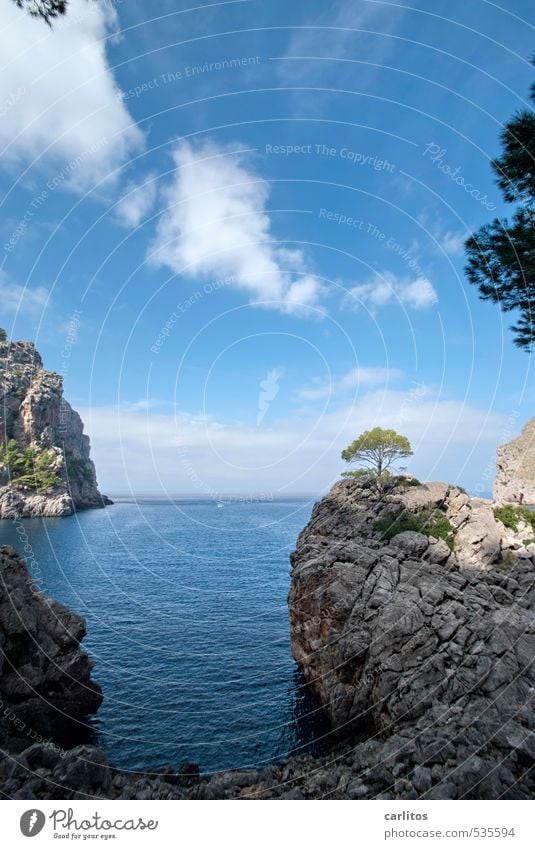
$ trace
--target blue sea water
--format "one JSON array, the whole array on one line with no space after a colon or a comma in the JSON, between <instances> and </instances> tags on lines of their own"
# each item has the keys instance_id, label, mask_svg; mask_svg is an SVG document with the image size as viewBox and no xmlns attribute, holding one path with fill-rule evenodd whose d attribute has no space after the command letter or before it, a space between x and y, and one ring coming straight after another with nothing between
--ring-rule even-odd
<instances>
[{"instance_id":1,"label":"blue sea water","mask_svg":"<svg viewBox=\"0 0 535 849\"><path fill-rule=\"evenodd\" d=\"M289 553L310 515L312 501L298 498L259 502L229 501L221 509L214 500L184 499L170 500L118 498L113 506L61 519L29 519L18 523L0 521L0 542L21 550L21 527L28 536L38 587L86 618L88 634L83 644L95 660L94 678L102 685L105 699L92 725L111 762L125 769L146 769L167 763L198 762L203 772L227 768L258 766L296 752L323 750L328 732L291 656L286 596L289 584Z\"/></svg>"}]
</instances>

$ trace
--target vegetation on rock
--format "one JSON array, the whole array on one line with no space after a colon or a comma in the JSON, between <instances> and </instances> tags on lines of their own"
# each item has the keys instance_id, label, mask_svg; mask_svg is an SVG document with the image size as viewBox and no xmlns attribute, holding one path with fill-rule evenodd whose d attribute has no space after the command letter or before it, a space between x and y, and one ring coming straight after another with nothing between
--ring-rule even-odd
<instances>
[{"instance_id":1,"label":"vegetation on rock","mask_svg":"<svg viewBox=\"0 0 535 849\"><path fill-rule=\"evenodd\" d=\"M40 451L33 445L21 450L16 440L12 439L5 444L0 446L0 466L4 467L9 472L11 484L16 487L22 487L39 492L54 488L60 484L61 480L56 470L56 455L51 449Z\"/></svg>"},{"instance_id":2,"label":"vegetation on rock","mask_svg":"<svg viewBox=\"0 0 535 849\"><path fill-rule=\"evenodd\" d=\"M523 523L530 525L535 533L535 512L526 507L513 505L509 504L502 507L494 508L494 514L495 518L502 522L508 528L516 532L519 528L519 525Z\"/></svg>"},{"instance_id":3,"label":"vegetation on rock","mask_svg":"<svg viewBox=\"0 0 535 849\"><path fill-rule=\"evenodd\" d=\"M451 550L453 549L455 534L454 529L445 513L438 509L424 509L414 512L405 511L393 519L380 519L374 523L374 529L378 531L388 540L400 533L407 531L414 531L445 541Z\"/></svg>"}]
</instances>

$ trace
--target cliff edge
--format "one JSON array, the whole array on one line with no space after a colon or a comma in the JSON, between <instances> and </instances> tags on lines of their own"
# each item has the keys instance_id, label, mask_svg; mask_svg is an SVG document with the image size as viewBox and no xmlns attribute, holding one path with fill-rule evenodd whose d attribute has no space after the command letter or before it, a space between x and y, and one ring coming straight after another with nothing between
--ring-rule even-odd
<instances>
[{"instance_id":1,"label":"cliff edge","mask_svg":"<svg viewBox=\"0 0 535 849\"><path fill-rule=\"evenodd\" d=\"M94 464L91 460L89 437L84 434L83 424L78 414L63 397L63 379L59 374L45 370L39 354L31 342L0 342L0 518L16 518L34 516L65 516L82 509L102 507L111 502L98 491Z\"/></svg>"},{"instance_id":2,"label":"cliff edge","mask_svg":"<svg viewBox=\"0 0 535 849\"><path fill-rule=\"evenodd\" d=\"M417 767L420 787L433 798L496 797L502 793L523 794L534 784L526 775L535 758L535 546L523 526L514 532L495 517L492 503L471 498L460 489L441 483L414 485L394 483L381 495L371 482L340 481L316 506L292 556L292 576L289 600L293 654L336 730L362 729L367 735L393 742L399 757L393 775L399 796L414 792L413 772Z\"/></svg>"},{"instance_id":3,"label":"cliff edge","mask_svg":"<svg viewBox=\"0 0 535 849\"><path fill-rule=\"evenodd\" d=\"M500 446L497 451L497 475L495 481L493 493L494 500L498 502L504 502L535 505L535 416L524 427L521 434L516 438Z\"/></svg>"}]
</instances>

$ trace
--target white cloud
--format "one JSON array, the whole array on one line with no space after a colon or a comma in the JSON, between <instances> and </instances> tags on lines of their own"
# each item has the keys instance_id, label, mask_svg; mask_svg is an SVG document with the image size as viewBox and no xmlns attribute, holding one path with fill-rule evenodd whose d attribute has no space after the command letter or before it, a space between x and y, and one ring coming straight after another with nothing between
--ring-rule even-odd
<instances>
[{"instance_id":1,"label":"white cloud","mask_svg":"<svg viewBox=\"0 0 535 849\"><path fill-rule=\"evenodd\" d=\"M4 274L0 272L0 308L3 314L15 314L13 313L34 315L42 313L46 307L50 296L49 290L44 287L31 288L10 282Z\"/></svg>"},{"instance_id":2,"label":"white cloud","mask_svg":"<svg viewBox=\"0 0 535 849\"><path fill-rule=\"evenodd\" d=\"M401 304L418 310L427 308L434 305L438 300L437 294L431 282L426 278L417 278L413 280L399 279L393 274L389 272L378 274L369 282L354 287L349 290L350 300L356 306L366 306L373 312L382 307L392 304Z\"/></svg>"},{"instance_id":3,"label":"white cloud","mask_svg":"<svg viewBox=\"0 0 535 849\"><path fill-rule=\"evenodd\" d=\"M386 10L372 2L356 3L352 0L341 0L341 2L331 3L322 11L314 10L310 18L306 20L306 26L294 28L283 58L300 57L299 61L283 62L278 69L278 76L287 83L289 77L295 86L296 81L310 83L311 79L324 78L330 74L338 78L345 72L353 78L357 66L359 84L363 86L378 78L378 70L361 65L341 65L339 61L304 61L302 57L325 57L338 59L356 59L363 51L356 51L356 46L362 41L361 30L374 30L387 34L394 29L402 13L400 8L390 7ZM379 36L373 42L373 62L379 65L384 62L392 47L390 40ZM301 91L295 98L304 97Z\"/></svg>"},{"instance_id":4,"label":"white cloud","mask_svg":"<svg viewBox=\"0 0 535 849\"><path fill-rule=\"evenodd\" d=\"M114 408L95 408L80 411L91 439L100 482L105 491L195 493L208 496L220 492L322 492L345 468L339 454L360 432L375 426L392 427L409 437L415 453L409 464L410 470L423 480L456 480L471 489L483 479L485 491L490 489L488 467L493 468L496 445L502 440L508 416L474 407L458 400L441 399L427 389L413 388L406 391L372 390L353 403L326 414L299 414L260 428L239 423L230 423L187 414L161 415Z\"/></svg>"},{"instance_id":5,"label":"white cloud","mask_svg":"<svg viewBox=\"0 0 535 849\"><path fill-rule=\"evenodd\" d=\"M110 3L88 2L84 0L71 0L67 16L56 20L52 29L20 9L12 2L3 4L3 25L0 31L0 53L2 64L0 79L0 100L5 112L0 123L0 146L6 145L2 157L13 175L13 163L24 167L37 159L71 188L86 189L123 163L142 145L143 136L126 109L106 56L105 39L117 26L117 14Z\"/></svg>"},{"instance_id":6,"label":"white cloud","mask_svg":"<svg viewBox=\"0 0 535 849\"><path fill-rule=\"evenodd\" d=\"M251 299L275 301L274 307L289 311L314 304L320 295L320 283L307 269L305 258L301 250L289 250L277 244L271 232L271 222L266 209L269 187L267 181L253 171L246 162L244 150L223 148L210 143L195 147L188 143L181 143L174 152L176 171L174 181L164 192L166 204L158 225L156 238L150 250L153 263L168 267L178 274L232 278L234 286L248 293Z\"/></svg>"},{"instance_id":7,"label":"white cloud","mask_svg":"<svg viewBox=\"0 0 535 849\"><path fill-rule=\"evenodd\" d=\"M449 254L455 254L455 255L463 253L466 239L468 237L462 232L447 231L437 235L440 247L442 250Z\"/></svg>"},{"instance_id":8,"label":"white cloud","mask_svg":"<svg viewBox=\"0 0 535 849\"><path fill-rule=\"evenodd\" d=\"M126 227L136 228L150 211L154 204L156 197L156 183L153 175L148 175L142 184L128 184L123 193L123 196L116 206L115 211L119 223Z\"/></svg>"},{"instance_id":9,"label":"white cloud","mask_svg":"<svg viewBox=\"0 0 535 849\"><path fill-rule=\"evenodd\" d=\"M398 369L379 367L359 367L351 370L341 377L330 381L316 380L311 386L300 389L296 396L301 400L312 401L336 396L361 387L377 386L383 384L387 385L391 381L402 377L403 372Z\"/></svg>"}]
</instances>

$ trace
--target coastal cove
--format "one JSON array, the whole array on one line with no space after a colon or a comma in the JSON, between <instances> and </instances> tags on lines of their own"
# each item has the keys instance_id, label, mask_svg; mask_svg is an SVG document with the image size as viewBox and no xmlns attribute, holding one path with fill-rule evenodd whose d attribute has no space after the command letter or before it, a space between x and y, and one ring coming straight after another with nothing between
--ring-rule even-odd
<instances>
[{"instance_id":1,"label":"coastal cove","mask_svg":"<svg viewBox=\"0 0 535 849\"><path fill-rule=\"evenodd\" d=\"M141 770L168 763L197 762L203 772L232 768L257 767L283 759L290 753L322 754L329 742L328 727L291 655L287 600L289 584L289 554L310 516L312 501L304 497L252 502L232 500L219 509L216 501L194 497L174 499L116 497L113 508L80 512L70 517L5 520L0 524L1 542L20 550L40 590L83 616L88 623L84 647L95 662L93 676L103 689L105 701L91 721L95 742L120 769ZM24 551L25 534L32 551Z\"/></svg>"}]
</instances>

